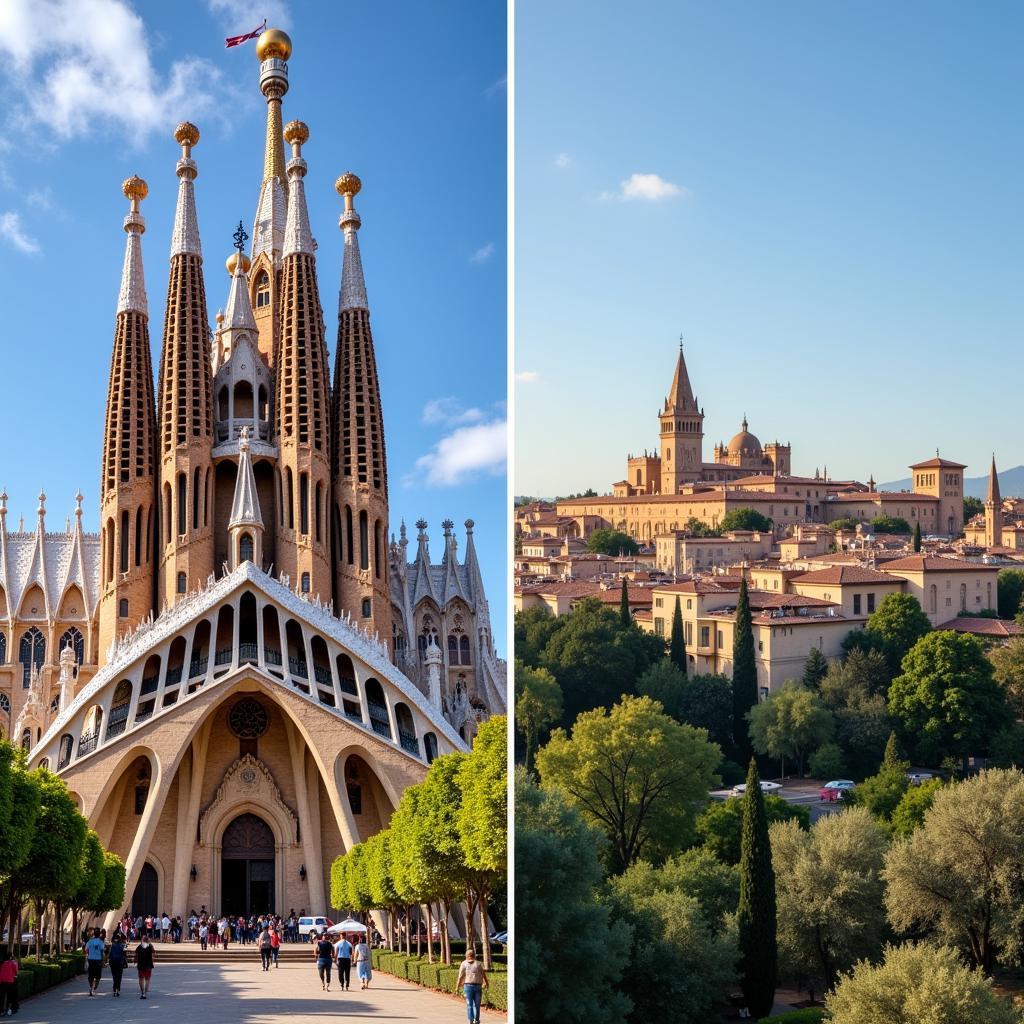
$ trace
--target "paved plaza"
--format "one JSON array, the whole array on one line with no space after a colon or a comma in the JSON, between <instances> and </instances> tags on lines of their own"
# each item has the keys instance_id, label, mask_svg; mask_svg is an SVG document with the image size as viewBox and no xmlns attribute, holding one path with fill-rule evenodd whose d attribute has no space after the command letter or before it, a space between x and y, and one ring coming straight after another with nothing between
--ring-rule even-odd
<instances>
[{"instance_id":1,"label":"paved plaza","mask_svg":"<svg viewBox=\"0 0 1024 1024\"><path fill-rule=\"evenodd\" d=\"M179 1024L183 1021L212 1021L236 1024L277 1024L285 1017L309 1024L337 1020L339 1015L376 1022L424 1022L428 1024L449 1024L466 1021L465 1002L375 971L371 989L362 992L354 978L349 992L323 992L311 957L309 963L283 963L265 974L254 954L253 962L156 965L149 999L140 1001L135 969L125 970L120 1000L112 997L109 970L105 970L98 997L89 998L84 975L23 1003L18 1019L22 1024L127 1024L144 1021L148 1024ZM481 1016L497 1024L505 1018L505 1014L484 1010Z\"/></svg>"}]
</instances>

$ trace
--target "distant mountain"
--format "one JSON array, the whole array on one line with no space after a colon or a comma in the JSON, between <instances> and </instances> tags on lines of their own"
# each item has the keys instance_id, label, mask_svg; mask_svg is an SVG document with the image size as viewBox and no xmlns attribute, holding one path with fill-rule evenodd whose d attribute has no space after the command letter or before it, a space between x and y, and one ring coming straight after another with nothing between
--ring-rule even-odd
<instances>
[{"instance_id":1,"label":"distant mountain","mask_svg":"<svg viewBox=\"0 0 1024 1024\"><path fill-rule=\"evenodd\" d=\"M1001 497L1024 496L1024 464L998 473ZM965 478L965 496L972 496L984 500L987 492L988 482L987 472L984 476ZM878 485L880 490L891 491L910 490L912 483L911 477L900 480Z\"/></svg>"}]
</instances>

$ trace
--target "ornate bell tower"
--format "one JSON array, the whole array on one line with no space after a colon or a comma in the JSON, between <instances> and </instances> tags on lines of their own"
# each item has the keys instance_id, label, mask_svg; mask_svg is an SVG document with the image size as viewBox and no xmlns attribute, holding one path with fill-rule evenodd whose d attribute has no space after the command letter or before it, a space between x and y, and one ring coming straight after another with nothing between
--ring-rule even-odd
<instances>
[{"instance_id":1,"label":"ornate bell tower","mask_svg":"<svg viewBox=\"0 0 1024 1024\"><path fill-rule=\"evenodd\" d=\"M678 493L682 484L699 479L702 471L703 411L698 407L689 380L680 338L679 353L671 388L659 417L661 464L661 494L669 495Z\"/></svg>"}]
</instances>

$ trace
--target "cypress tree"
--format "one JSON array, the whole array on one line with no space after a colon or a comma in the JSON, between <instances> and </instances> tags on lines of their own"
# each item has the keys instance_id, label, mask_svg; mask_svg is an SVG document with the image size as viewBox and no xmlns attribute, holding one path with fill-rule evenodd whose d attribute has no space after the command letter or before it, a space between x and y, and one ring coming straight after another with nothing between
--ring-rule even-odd
<instances>
[{"instance_id":1,"label":"cypress tree","mask_svg":"<svg viewBox=\"0 0 1024 1024\"><path fill-rule=\"evenodd\" d=\"M633 625L633 620L630 613L627 580L624 575L621 580L620 617L622 625L627 627Z\"/></svg>"},{"instance_id":2,"label":"cypress tree","mask_svg":"<svg viewBox=\"0 0 1024 1024\"><path fill-rule=\"evenodd\" d=\"M756 762L751 758L747 775L742 821L740 870L740 890L737 919L740 954L741 986L747 1008L754 1019L769 1015L773 1007L777 972L776 897L767 819Z\"/></svg>"},{"instance_id":3,"label":"cypress tree","mask_svg":"<svg viewBox=\"0 0 1024 1024\"><path fill-rule=\"evenodd\" d=\"M680 598L677 596L673 615L671 631L670 660L685 675L687 671L687 665L684 630L681 612Z\"/></svg>"},{"instance_id":4,"label":"cypress tree","mask_svg":"<svg viewBox=\"0 0 1024 1024\"><path fill-rule=\"evenodd\" d=\"M733 645L733 735L738 761L749 760L752 755L749 733L749 724L745 715L757 704L758 695L752 624L747 585L745 577L741 581L737 605Z\"/></svg>"},{"instance_id":5,"label":"cypress tree","mask_svg":"<svg viewBox=\"0 0 1024 1024\"><path fill-rule=\"evenodd\" d=\"M921 551L921 546L922 542L920 522L918 520L915 524L913 539L913 551L916 553Z\"/></svg>"},{"instance_id":6,"label":"cypress tree","mask_svg":"<svg viewBox=\"0 0 1024 1024\"><path fill-rule=\"evenodd\" d=\"M812 647L805 662L803 677L803 685L814 692L818 692L821 683L828 671L828 661L817 647Z\"/></svg>"}]
</instances>

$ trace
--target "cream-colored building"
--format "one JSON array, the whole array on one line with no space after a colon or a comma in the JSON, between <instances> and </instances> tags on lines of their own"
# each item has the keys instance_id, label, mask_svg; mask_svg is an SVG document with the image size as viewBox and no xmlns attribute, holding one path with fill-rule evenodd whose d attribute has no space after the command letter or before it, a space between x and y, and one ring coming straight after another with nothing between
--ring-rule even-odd
<instances>
[{"instance_id":1,"label":"cream-colored building","mask_svg":"<svg viewBox=\"0 0 1024 1024\"><path fill-rule=\"evenodd\" d=\"M520 585L515 588L513 596L514 610L518 612L544 606L551 615L560 616L569 614L582 599L595 598L610 607L621 607L621 581L572 580L568 581L550 581ZM649 612L652 605L652 588L628 582L627 586L628 600L631 613Z\"/></svg>"},{"instance_id":2,"label":"cream-colored building","mask_svg":"<svg viewBox=\"0 0 1024 1024\"><path fill-rule=\"evenodd\" d=\"M761 559L768 555L772 547L772 537L770 533L763 534L752 531L733 531L721 537L691 537L684 530L672 533L659 535L654 538L655 548L655 567L664 572L678 575L706 572L741 561Z\"/></svg>"},{"instance_id":3,"label":"cream-colored building","mask_svg":"<svg viewBox=\"0 0 1024 1024\"><path fill-rule=\"evenodd\" d=\"M933 555L915 554L885 562L881 567L886 574L899 576L907 581L906 592L915 596L934 627L958 615L974 616L981 611L998 609L997 579L1000 566Z\"/></svg>"},{"instance_id":4,"label":"cream-colored building","mask_svg":"<svg viewBox=\"0 0 1024 1024\"><path fill-rule=\"evenodd\" d=\"M268 30L259 38L260 86L267 103L266 151L250 257L231 255L225 311L209 329L196 202L198 128L185 122L174 133L181 150L159 389L154 389L142 253L144 181L125 181L127 243L117 310L103 445L100 536L83 532L80 494L73 524L50 533L42 494L34 530L9 530L0 496L0 727L29 751L30 764L58 772L103 844L127 864L126 907L134 913L187 914L193 907L240 915L305 907L316 913L352 909L329 907L329 869L334 858L386 826L406 787L420 781L437 755L467 749L481 720L506 709L504 666L496 657L470 519L461 561L450 521L445 521L443 559L434 565L422 519L413 558L404 529L389 543L387 469L374 347L358 242L357 177L347 173L338 180L344 247L332 389L313 241L304 191L306 125L281 120L292 43L282 31Z\"/></svg>"}]
</instances>

